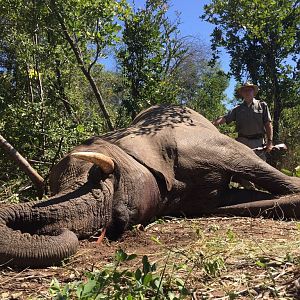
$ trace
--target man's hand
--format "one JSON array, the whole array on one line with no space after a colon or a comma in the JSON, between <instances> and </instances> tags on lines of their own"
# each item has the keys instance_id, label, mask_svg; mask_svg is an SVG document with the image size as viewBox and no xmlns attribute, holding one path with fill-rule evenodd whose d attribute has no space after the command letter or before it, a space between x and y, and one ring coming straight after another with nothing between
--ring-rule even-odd
<instances>
[{"instance_id":1,"label":"man's hand","mask_svg":"<svg viewBox=\"0 0 300 300\"><path fill-rule=\"evenodd\" d=\"M226 120L224 116L220 117L216 119L213 121L212 120L212 124L215 126L218 126L222 124L226 123Z\"/></svg>"},{"instance_id":2,"label":"man's hand","mask_svg":"<svg viewBox=\"0 0 300 300\"><path fill-rule=\"evenodd\" d=\"M271 152L273 148L273 144L272 140L268 140L266 146L266 151L267 153Z\"/></svg>"},{"instance_id":3,"label":"man's hand","mask_svg":"<svg viewBox=\"0 0 300 300\"><path fill-rule=\"evenodd\" d=\"M267 122L263 125L265 126L267 141L266 148L266 152L268 152L268 153L272 150L273 146L273 127L271 122Z\"/></svg>"}]
</instances>

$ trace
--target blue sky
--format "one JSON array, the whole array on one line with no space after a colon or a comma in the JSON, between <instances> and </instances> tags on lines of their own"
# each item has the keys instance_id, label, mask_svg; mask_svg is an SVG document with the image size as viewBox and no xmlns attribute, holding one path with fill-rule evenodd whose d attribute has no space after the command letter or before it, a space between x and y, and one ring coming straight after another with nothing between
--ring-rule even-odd
<instances>
[{"instance_id":1,"label":"blue sky","mask_svg":"<svg viewBox=\"0 0 300 300\"><path fill-rule=\"evenodd\" d=\"M211 2L207 0L170 0L170 4L171 6L169 12L170 12L170 16L175 18L175 10L181 13L180 20L181 18L182 23L180 27L181 32L183 36L192 35L203 37L203 41L209 42L211 33L214 27L210 24L201 20L200 17L203 13L203 6ZM144 6L145 0L133 0L136 8Z\"/></svg>"},{"instance_id":2,"label":"blue sky","mask_svg":"<svg viewBox=\"0 0 300 300\"><path fill-rule=\"evenodd\" d=\"M210 35L212 32L214 27L209 23L201 20L200 17L203 13L203 6L211 1L195 0L171 0L172 7L170 9L171 15L176 11L181 12L180 18L182 22L180 29L183 36L194 35L201 38L205 43L209 44L210 39ZM144 2L141 0L139 0L139 2Z\"/></svg>"},{"instance_id":3,"label":"blue sky","mask_svg":"<svg viewBox=\"0 0 300 300\"><path fill-rule=\"evenodd\" d=\"M181 12L180 18L181 20L180 30L182 35L185 36L191 35L196 36L202 40L206 44L210 46L210 35L214 29L213 25L207 22L203 21L200 17L204 11L203 9L204 5L209 3L212 1L204 0L171 0L172 6L170 10L170 16L175 15L175 11ZM229 71L229 63L230 57L225 51L221 51L220 58L221 66L225 72ZM234 93L235 81L232 79L226 92L227 96L232 99ZM144 3L144 0L135 0L136 4L140 3Z\"/></svg>"}]
</instances>

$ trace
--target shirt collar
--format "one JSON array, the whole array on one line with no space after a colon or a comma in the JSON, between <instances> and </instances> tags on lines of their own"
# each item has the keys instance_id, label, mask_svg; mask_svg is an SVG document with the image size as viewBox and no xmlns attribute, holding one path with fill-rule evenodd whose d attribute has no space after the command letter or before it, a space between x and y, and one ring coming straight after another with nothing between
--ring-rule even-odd
<instances>
[{"instance_id":1,"label":"shirt collar","mask_svg":"<svg viewBox=\"0 0 300 300\"><path fill-rule=\"evenodd\" d=\"M244 100L242 104L242 105L247 106L245 107L251 107L257 103L258 101L258 99L257 101L254 97L250 105L248 106L248 105Z\"/></svg>"}]
</instances>

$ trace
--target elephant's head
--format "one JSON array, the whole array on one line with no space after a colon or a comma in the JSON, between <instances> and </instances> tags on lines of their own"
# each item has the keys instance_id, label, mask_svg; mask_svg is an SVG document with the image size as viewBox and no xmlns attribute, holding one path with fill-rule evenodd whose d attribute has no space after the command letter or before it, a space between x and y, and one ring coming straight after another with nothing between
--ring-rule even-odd
<instances>
[{"instance_id":1,"label":"elephant's head","mask_svg":"<svg viewBox=\"0 0 300 300\"><path fill-rule=\"evenodd\" d=\"M75 253L78 246L78 238L86 238L98 234L101 229L106 228L109 235L114 236L122 232L133 223L145 221L153 216L152 208L156 205L159 191L155 180L149 171L118 147L99 138L94 138L89 140L83 145L76 148L56 165L51 172L49 179L52 197L45 201L39 202L33 202L16 205L10 205L0 210L0 265L5 264L36 267L54 264ZM138 199L142 197L149 200L150 206L145 203L140 207Z\"/></svg>"}]
</instances>

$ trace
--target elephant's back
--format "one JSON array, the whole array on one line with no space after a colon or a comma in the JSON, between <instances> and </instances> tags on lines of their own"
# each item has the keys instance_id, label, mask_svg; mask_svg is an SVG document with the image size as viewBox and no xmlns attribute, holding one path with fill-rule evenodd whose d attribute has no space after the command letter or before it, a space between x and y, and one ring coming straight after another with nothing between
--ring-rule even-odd
<instances>
[{"instance_id":1,"label":"elephant's back","mask_svg":"<svg viewBox=\"0 0 300 300\"><path fill-rule=\"evenodd\" d=\"M157 131L161 130L165 127L170 127L174 129L179 126L199 127L203 127L211 130L218 131L212 123L207 119L199 113L187 107L178 105L156 105L158 106L153 106L141 112L133 121L132 126L141 128L150 127L154 130Z\"/></svg>"}]
</instances>

